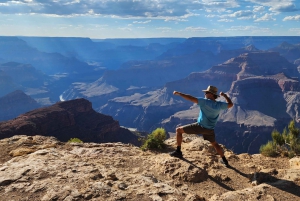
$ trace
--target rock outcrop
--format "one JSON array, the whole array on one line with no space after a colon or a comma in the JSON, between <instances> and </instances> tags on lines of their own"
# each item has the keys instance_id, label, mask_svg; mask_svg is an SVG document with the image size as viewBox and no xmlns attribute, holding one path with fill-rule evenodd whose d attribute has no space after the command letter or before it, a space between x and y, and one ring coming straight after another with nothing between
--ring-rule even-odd
<instances>
[{"instance_id":1,"label":"rock outcrop","mask_svg":"<svg viewBox=\"0 0 300 201\"><path fill-rule=\"evenodd\" d=\"M0 191L2 200L40 200L44 201L53 200L88 200L97 201L138 200L152 201L173 200L196 201L224 201L233 200L237 201L252 200L298 200L300 195L300 179L299 158L294 158L290 160L286 158L270 158L257 154L253 155L245 154L235 154L223 147L230 164L228 168L224 167L219 161L219 157L209 143L196 136L185 137L182 146L184 159L173 158L164 152L144 152L140 149L129 144L115 143L63 143L53 137L37 136L16 136L0 140ZM170 150L174 149L176 139L172 138L165 141Z\"/></svg>"},{"instance_id":2,"label":"rock outcrop","mask_svg":"<svg viewBox=\"0 0 300 201\"><path fill-rule=\"evenodd\" d=\"M248 77L257 76L265 76L278 74L283 73L291 77L297 76L299 74L295 65L287 61L284 57L280 56L278 52L265 52L259 51L261 52L254 52L241 54L240 56L231 59L221 64L213 67L206 71L212 73L222 74L226 76L227 74L232 75L237 75L236 80L243 79Z\"/></svg>"},{"instance_id":3,"label":"rock outcrop","mask_svg":"<svg viewBox=\"0 0 300 201\"><path fill-rule=\"evenodd\" d=\"M17 90L0 98L0 121L3 121L12 119L24 113L29 111L40 107L40 105L33 99L29 96L27 95L23 92L19 90Z\"/></svg>"},{"instance_id":4,"label":"rock outcrop","mask_svg":"<svg viewBox=\"0 0 300 201\"><path fill-rule=\"evenodd\" d=\"M112 117L98 113L92 109L92 103L84 99L76 99L70 101L60 102L48 107L40 108L23 114L12 120L3 122L0 123L0 138L5 138L20 134L31 136L34 135L53 136L62 141L67 141L71 138L78 138L85 142L122 142L126 143L139 144L138 137L128 130L120 127L118 122L113 119Z\"/></svg>"},{"instance_id":5,"label":"rock outcrop","mask_svg":"<svg viewBox=\"0 0 300 201\"><path fill-rule=\"evenodd\" d=\"M280 53L283 57L287 58L289 61L293 63L295 60L300 58L300 44L293 44L286 42L282 42L281 44L276 47L270 49L271 51L275 51Z\"/></svg>"}]
</instances>

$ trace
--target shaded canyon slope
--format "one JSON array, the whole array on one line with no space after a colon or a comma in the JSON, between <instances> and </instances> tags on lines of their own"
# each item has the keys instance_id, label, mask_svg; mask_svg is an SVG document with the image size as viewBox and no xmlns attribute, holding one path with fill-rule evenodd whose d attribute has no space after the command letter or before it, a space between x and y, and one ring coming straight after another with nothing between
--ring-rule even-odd
<instances>
[{"instance_id":1,"label":"shaded canyon slope","mask_svg":"<svg viewBox=\"0 0 300 201\"><path fill-rule=\"evenodd\" d=\"M3 96L16 90L20 90L25 91L23 90L35 88L38 91L40 91L36 88L42 88L47 81L49 81L49 76L46 75L29 64L25 64L14 62L8 62L0 64L0 96Z\"/></svg>"},{"instance_id":2,"label":"shaded canyon slope","mask_svg":"<svg viewBox=\"0 0 300 201\"><path fill-rule=\"evenodd\" d=\"M299 119L299 110L297 106L299 102L299 82L295 77L299 76L296 65L290 63L286 59L275 52L260 52L246 53L231 59L204 72L193 73L184 79L167 83L164 88L144 94L137 93L133 95L115 98L111 100L99 110L103 113L114 115L114 118L118 119L122 125L133 127L137 127L138 129L151 130L158 126L163 126L170 132L174 132L177 125L194 122L197 117L198 111L197 107L190 108L192 104L177 96L172 95L173 91L175 90L196 96L203 96L201 89L206 89L208 85L213 85L218 86L219 91L228 92L235 104L233 108L228 110L220 116L220 120L217 127L218 139L230 148L239 153L244 152L257 153L259 145L267 141L270 137L270 132L275 128L282 129L293 118ZM245 143L239 143L241 139L244 139ZM231 136L236 136L233 141ZM257 138L257 142L252 141ZM187 115L189 113L194 115Z\"/></svg>"},{"instance_id":3,"label":"shaded canyon slope","mask_svg":"<svg viewBox=\"0 0 300 201\"><path fill-rule=\"evenodd\" d=\"M41 107L41 105L39 104L33 99L20 90L17 90L4 96L0 98L0 121L3 121L12 119L24 113L37 108Z\"/></svg>"},{"instance_id":4,"label":"shaded canyon slope","mask_svg":"<svg viewBox=\"0 0 300 201\"><path fill-rule=\"evenodd\" d=\"M0 36L0 52L4 61L9 62L14 61L12 62L17 62L26 64L30 64L39 70L44 71L42 72L50 74L61 73L75 73L73 72L81 73L90 72L91 67L86 63L79 60L73 57L66 57L58 53L46 53L38 50L30 46L24 41L16 37L6 37Z\"/></svg>"},{"instance_id":5,"label":"shaded canyon slope","mask_svg":"<svg viewBox=\"0 0 300 201\"><path fill-rule=\"evenodd\" d=\"M130 131L119 126L119 123L109 116L98 113L92 109L92 103L84 99L76 99L71 101L59 102L51 106L33 110L23 114L12 120L0 122L0 138L5 138L20 134L31 136L36 135L53 136L62 141L67 141L71 138L78 138L85 142L116 142L131 143L137 145L139 144L138 137Z\"/></svg>"}]
</instances>

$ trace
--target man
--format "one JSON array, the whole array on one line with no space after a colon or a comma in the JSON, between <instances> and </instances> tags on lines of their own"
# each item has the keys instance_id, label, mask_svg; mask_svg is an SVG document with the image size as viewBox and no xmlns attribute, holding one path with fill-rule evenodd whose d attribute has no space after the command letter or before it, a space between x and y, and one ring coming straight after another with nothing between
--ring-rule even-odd
<instances>
[{"instance_id":1,"label":"man","mask_svg":"<svg viewBox=\"0 0 300 201\"><path fill-rule=\"evenodd\" d=\"M181 146L182 140L182 133L191 134L202 134L204 139L210 141L210 142L222 159L221 162L227 166L228 166L228 162L224 155L223 151L219 144L215 140L215 136L214 129L218 119L220 111L230 108L234 105L231 100L227 95L220 91L220 96L223 96L227 102L215 101L219 97L217 94L217 88L213 86L208 86L207 90L202 90L205 94L205 98L197 98L190 95L186 94L176 91L173 92L174 95L179 95L185 99L197 104L200 108L199 116L197 122L195 123L179 127L176 128L177 149L173 152L170 153L170 155L175 157L182 158Z\"/></svg>"}]
</instances>

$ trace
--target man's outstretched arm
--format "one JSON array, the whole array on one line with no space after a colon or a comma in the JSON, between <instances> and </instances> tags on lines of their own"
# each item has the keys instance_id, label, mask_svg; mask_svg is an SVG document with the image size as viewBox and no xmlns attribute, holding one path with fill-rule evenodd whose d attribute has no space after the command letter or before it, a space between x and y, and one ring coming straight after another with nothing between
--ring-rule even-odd
<instances>
[{"instance_id":1,"label":"man's outstretched arm","mask_svg":"<svg viewBox=\"0 0 300 201\"><path fill-rule=\"evenodd\" d=\"M198 104L198 99L197 98L190 95L186 94L176 91L173 92L174 95L178 95L182 97L187 100L192 101L194 103Z\"/></svg>"},{"instance_id":2,"label":"man's outstretched arm","mask_svg":"<svg viewBox=\"0 0 300 201\"><path fill-rule=\"evenodd\" d=\"M223 96L228 104L228 108L230 108L234 105L233 104L231 100L225 93L221 92L220 91L220 96Z\"/></svg>"}]
</instances>

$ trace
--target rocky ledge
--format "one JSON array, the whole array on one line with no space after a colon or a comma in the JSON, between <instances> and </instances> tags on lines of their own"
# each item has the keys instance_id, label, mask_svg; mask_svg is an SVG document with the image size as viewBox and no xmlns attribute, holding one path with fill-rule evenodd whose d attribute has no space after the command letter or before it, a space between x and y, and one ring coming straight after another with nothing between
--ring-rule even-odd
<instances>
[{"instance_id":1,"label":"rocky ledge","mask_svg":"<svg viewBox=\"0 0 300 201\"><path fill-rule=\"evenodd\" d=\"M26 136L22 135L0 140L0 191L2 200L62 200L66 201L77 200L98 200L102 201L129 200L157 201L164 200L172 201L179 200L189 201L256 200L298 200L300 195L300 158L294 158L290 160L286 158L268 158L258 154L253 155L245 154L237 155L223 147L226 151L225 153L231 166L227 168L220 163L218 157L209 143L196 136L184 136L183 149L184 159L173 158L169 156L167 152L174 149L175 139L171 138L165 141L169 148L163 152L144 152L131 144L115 143L63 143L53 137L37 136Z\"/></svg>"}]
</instances>

